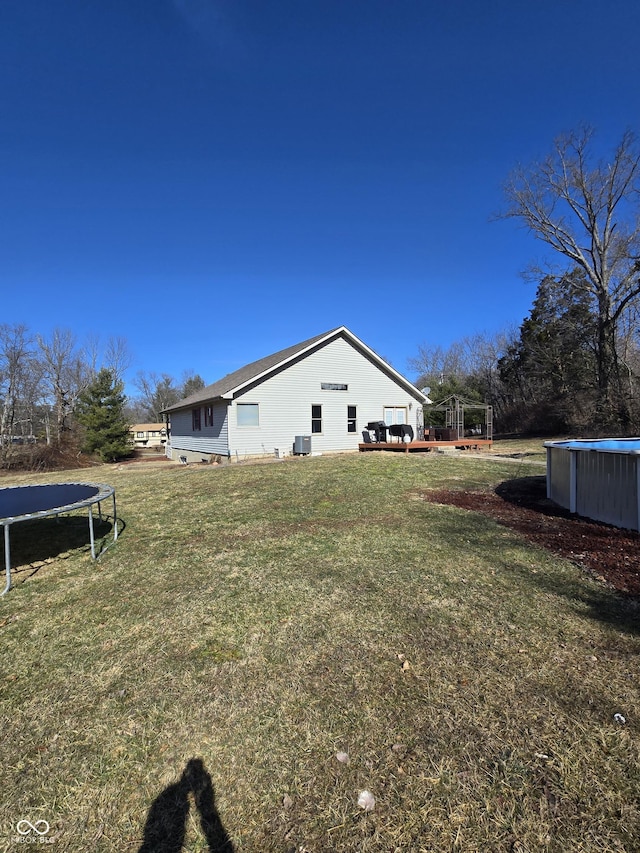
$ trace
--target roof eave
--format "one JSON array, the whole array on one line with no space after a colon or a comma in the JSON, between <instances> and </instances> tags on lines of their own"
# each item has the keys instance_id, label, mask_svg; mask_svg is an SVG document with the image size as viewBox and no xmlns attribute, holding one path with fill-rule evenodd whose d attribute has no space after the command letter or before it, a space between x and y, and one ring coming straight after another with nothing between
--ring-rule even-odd
<instances>
[{"instance_id":1,"label":"roof eave","mask_svg":"<svg viewBox=\"0 0 640 853\"><path fill-rule=\"evenodd\" d=\"M169 407L159 412L160 415L168 414L185 409L188 409L225 398L229 395L216 395L211 397L199 400L194 400L191 402L182 402Z\"/></svg>"}]
</instances>

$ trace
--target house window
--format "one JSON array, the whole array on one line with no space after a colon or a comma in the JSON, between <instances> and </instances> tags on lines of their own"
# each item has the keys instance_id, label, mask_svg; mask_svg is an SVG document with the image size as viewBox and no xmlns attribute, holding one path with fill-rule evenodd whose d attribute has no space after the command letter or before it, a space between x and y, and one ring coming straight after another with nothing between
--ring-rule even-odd
<instances>
[{"instance_id":1,"label":"house window","mask_svg":"<svg viewBox=\"0 0 640 853\"><path fill-rule=\"evenodd\" d=\"M259 426L259 404L253 403L237 403L237 425L240 427L248 427Z\"/></svg>"},{"instance_id":2,"label":"house window","mask_svg":"<svg viewBox=\"0 0 640 853\"><path fill-rule=\"evenodd\" d=\"M139 439L145 438L144 437L144 432L139 431L136 433L136 437Z\"/></svg>"},{"instance_id":3,"label":"house window","mask_svg":"<svg viewBox=\"0 0 640 853\"><path fill-rule=\"evenodd\" d=\"M192 410L192 431L201 431L201 408L197 408Z\"/></svg>"},{"instance_id":4,"label":"house window","mask_svg":"<svg viewBox=\"0 0 640 853\"><path fill-rule=\"evenodd\" d=\"M407 423L407 411L406 407L384 407L384 421L386 425L403 424Z\"/></svg>"},{"instance_id":5,"label":"house window","mask_svg":"<svg viewBox=\"0 0 640 853\"><path fill-rule=\"evenodd\" d=\"M213 427L213 407L214 406L210 405L205 407L205 427Z\"/></svg>"},{"instance_id":6,"label":"house window","mask_svg":"<svg viewBox=\"0 0 640 853\"><path fill-rule=\"evenodd\" d=\"M347 406L347 431L350 433L356 433L357 431L356 406Z\"/></svg>"},{"instance_id":7,"label":"house window","mask_svg":"<svg viewBox=\"0 0 640 853\"><path fill-rule=\"evenodd\" d=\"M348 384L341 383L337 383L321 382L321 390L342 391L348 391Z\"/></svg>"},{"instance_id":8,"label":"house window","mask_svg":"<svg viewBox=\"0 0 640 853\"><path fill-rule=\"evenodd\" d=\"M311 433L316 434L322 433L322 405L313 404L311 408Z\"/></svg>"}]
</instances>

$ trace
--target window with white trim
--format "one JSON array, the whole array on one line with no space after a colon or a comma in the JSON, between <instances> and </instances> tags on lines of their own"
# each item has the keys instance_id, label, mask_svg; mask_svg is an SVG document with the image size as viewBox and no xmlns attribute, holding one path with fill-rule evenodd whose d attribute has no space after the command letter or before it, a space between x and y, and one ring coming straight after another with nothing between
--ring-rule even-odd
<instances>
[{"instance_id":1,"label":"window with white trim","mask_svg":"<svg viewBox=\"0 0 640 853\"><path fill-rule=\"evenodd\" d=\"M237 419L237 427L254 427L259 426L259 404L255 403L239 403L236 405Z\"/></svg>"},{"instance_id":2,"label":"window with white trim","mask_svg":"<svg viewBox=\"0 0 640 853\"><path fill-rule=\"evenodd\" d=\"M356 406L350 405L347 408L347 433L357 433L357 413Z\"/></svg>"}]
</instances>

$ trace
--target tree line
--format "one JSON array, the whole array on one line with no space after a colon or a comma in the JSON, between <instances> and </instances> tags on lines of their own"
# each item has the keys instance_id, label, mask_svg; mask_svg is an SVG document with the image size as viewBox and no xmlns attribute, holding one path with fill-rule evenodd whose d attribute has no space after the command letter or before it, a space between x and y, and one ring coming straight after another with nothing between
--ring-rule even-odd
<instances>
[{"instance_id":1,"label":"tree line","mask_svg":"<svg viewBox=\"0 0 640 853\"><path fill-rule=\"evenodd\" d=\"M35 443L53 448L72 447L97 453L102 444L95 445L97 424L107 418L100 428L103 433L103 450L98 455L115 458L126 454L129 424L162 421L161 410L205 386L204 379L192 372L185 373L179 381L168 374L138 372L134 380L138 395L125 397L123 377L133 361L126 339L119 337L109 338L103 346L98 337L90 337L82 343L70 330L57 328L47 336L33 332L24 324L0 324L0 465L4 465L16 448Z\"/></svg>"}]
</instances>

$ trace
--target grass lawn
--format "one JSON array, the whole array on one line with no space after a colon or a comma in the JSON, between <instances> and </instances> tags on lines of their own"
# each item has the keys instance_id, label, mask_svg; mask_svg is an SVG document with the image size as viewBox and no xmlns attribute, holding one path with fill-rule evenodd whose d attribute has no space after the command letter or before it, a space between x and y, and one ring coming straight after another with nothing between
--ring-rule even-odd
<instances>
[{"instance_id":1,"label":"grass lawn","mask_svg":"<svg viewBox=\"0 0 640 853\"><path fill-rule=\"evenodd\" d=\"M262 853L437 851L640 851L640 702L638 610L579 571L479 514L427 502L426 489L482 487L545 470L505 459L373 453L222 467L145 464L3 479L0 485L77 479L115 484L123 533L95 565L89 558L85 517L11 532L17 584L0 602L2 759L1 764L0 850L17 850L17 821L48 821L53 851L228 851ZM357 805L364 789L376 799L370 812ZM164 847L153 840L164 820Z\"/></svg>"}]
</instances>

